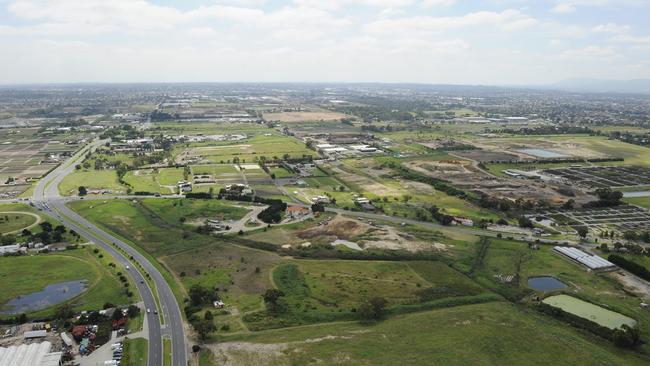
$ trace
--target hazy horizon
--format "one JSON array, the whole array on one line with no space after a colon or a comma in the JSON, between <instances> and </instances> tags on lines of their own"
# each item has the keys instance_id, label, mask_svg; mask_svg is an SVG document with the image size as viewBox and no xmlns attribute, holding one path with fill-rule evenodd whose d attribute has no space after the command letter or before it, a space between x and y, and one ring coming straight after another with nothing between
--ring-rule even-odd
<instances>
[{"instance_id":1,"label":"hazy horizon","mask_svg":"<svg viewBox=\"0 0 650 366\"><path fill-rule=\"evenodd\" d=\"M0 35L5 57L0 59L0 85L29 84L195 82L397 83L514 86L546 85L573 78L629 80L650 78L650 28L644 18L650 8L650 2L641 0L546 0L542 1L506 0L471 2L456 0L342 0L324 1L302 0L277 1L251 0L174 1L24 0L0 0Z\"/></svg>"}]
</instances>

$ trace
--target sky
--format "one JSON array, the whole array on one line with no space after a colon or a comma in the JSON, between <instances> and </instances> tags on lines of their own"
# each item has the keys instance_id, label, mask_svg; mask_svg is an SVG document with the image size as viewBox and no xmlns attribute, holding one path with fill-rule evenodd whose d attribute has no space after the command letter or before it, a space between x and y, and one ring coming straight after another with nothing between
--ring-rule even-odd
<instances>
[{"instance_id":1,"label":"sky","mask_svg":"<svg viewBox=\"0 0 650 366\"><path fill-rule=\"evenodd\" d=\"M396 82L502 85L550 84L568 78L635 79L650 78L650 0L218 0L0 0L0 84L98 82Z\"/></svg>"}]
</instances>

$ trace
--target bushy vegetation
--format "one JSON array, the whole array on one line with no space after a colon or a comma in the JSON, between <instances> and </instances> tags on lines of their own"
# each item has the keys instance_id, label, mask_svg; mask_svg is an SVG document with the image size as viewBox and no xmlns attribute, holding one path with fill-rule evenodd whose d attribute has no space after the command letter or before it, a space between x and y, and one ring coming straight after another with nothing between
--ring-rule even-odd
<instances>
[{"instance_id":1,"label":"bushy vegetation","mask_svg":"<svg viewBox=\"0 0 650 366\"><path fill-rule=\"evenodd\" d=\"M623 257L615 254L608 255L608 260L618 266L646 280L650 281L650 271L644 266L632 261L630 261Z\"/></svg>"}]
</instances>

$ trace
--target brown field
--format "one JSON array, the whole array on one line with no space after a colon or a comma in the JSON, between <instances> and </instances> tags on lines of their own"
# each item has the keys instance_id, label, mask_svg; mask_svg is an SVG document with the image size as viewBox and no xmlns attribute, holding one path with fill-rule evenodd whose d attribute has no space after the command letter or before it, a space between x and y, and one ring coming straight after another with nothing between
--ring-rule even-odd
<instances>
[{"instance_id":1,"label":"brown field","mask_svg":"<svg viewBox=\"0 0 650 366\"><path fill-rule=\"evenodd\" d=\"M268 121L277 121L290 123L292 122L315 121L327 121L338 120L342 118L346 118L351 116L342 113L334 112L322 111L324 112L290 112L270 113L266 113L262 116Z\"/></svg>"}]
</instances>

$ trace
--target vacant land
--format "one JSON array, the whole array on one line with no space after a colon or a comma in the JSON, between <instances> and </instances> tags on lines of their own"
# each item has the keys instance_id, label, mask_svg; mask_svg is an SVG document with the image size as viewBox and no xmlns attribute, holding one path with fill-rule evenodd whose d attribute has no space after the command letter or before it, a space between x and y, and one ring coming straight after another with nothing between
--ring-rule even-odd
<instances>
[{"instance_id":1,"label":"vacant land","mask_svg":"<svg viewBox=\"0 0 650 366\"><path fill-rule=\"evenodd\" d=\"M115 194L125 193L127 189L125 186L119 183L117 173L113 170L84 170L73 172L65 177L59 186L59 192L63 195L77 195L79 186L84 186L91 193L94 191L106 191Z\"/></svg>"},{"instance_id":2,"label":"vacant land","mask_svg":"<svg viewBox=\"0 0 650 366\"><path fill-rule=\"evenodd\" d=\"M317 121L326 121L339 120L342 118L349 118L350 116L342 113L326 111L319 111L317 112L292 112L270 113L266 113L262 116L268 121L274 121L291 123L292 122Z\"/></svg>"},{"instance_id":3,"label":"vacant land","mask_svg":"<svg viewBox=\"0 0 650 366\"><path fill-rule=\"evenodd\" d=\"M34 213L15 211L0 211L0 234L5 234L20 231L31 227L37 223L41 220L40 216Z\"/></svg>"},{"instance_id":4,"label":"vacant land","mask_svg":"<svg viewBox=\"0 0 650 366\"><path fill-rule=\"evenodd\" d=\"M223 337L219 343L210 346L219 362L226 365L255 364L259 365L326 364L367 365L428 364L460 365L537 365L543 353L544 363L604 365L618 364L635 365L646 364L647 360L628 352L622 351L598 339L590 339L580 332L564 326L552 319L532 313L515 305L501 302L474 305L469 305L400 316L371 326L364 326L354 322L321 325Z\"/></svg>"},{"instance_id":5,"label":"vacant land","mask_svg":"<svg viewBox=\"0 0 650 366\"><path fill-rule=\"evenodd\" d=\"M270 158L281 158L286 154L292 157L301 157L304 155L315 155L316 153L312 150L307 149L304 143L294 138L280 135L266 135L260 134L241 141L229 142L208 142L184 144L174 149L174 158L176 162L195 161L199 160L201 164L208 163L229 163L237 161L241 163L255 163L263 157Z\"/></svg>"},{"instance_id":6,"label":"vacant land","mask_svg":"<svg viewBox=\"0 0 650 366\"><path fill-rule=\"evenodd\" d=\"M260 329L308 323L358 318L355 314L364 301L377 296L386 299L389 311L407 311L413 306L425 306L447 298L458 297L460 302L485 292L461 274L440 262L412 262L398 262L370 261L294 260L278 265L273 272L273 280L276 287L284 293L285 309L282 313L274 317L270 317L263 311L243 317L250 329Z\"/></svg>"},{"instance_id":7,"label":"vacant land","mask_svg":"<svg viewBox=\"0 0 650 366\"><path fill-rule=\"evenodd\" d=\"M172 194L176 193L176 187L178 182L184 179L183 168L161 168L159 169L141 169L129 171L124 177L124 181L129 184L134 192L145 192L165 194Z\"/></svg>"},{"instance_id":8,"label":"vacant land","mask_svg":"<svg viewBox=\"0 0 650 366\"><path fill-rule=\"evenodd\" d=\"M115 304L126 304L132 301L125 294L116 274L120 269L115 269L108 266L108 258L103 257L103 252L94 253L92 245L81 249L71 250L55 254L15 257L0 257L0 279L5 285L0 296L0 305L13 298L42 290L48 285L75 280L84 280L88 283L86 290L80 295L69 301L79 310L94 310L101 309L103 305L108 299ZM40 315L53 313L53 307L35 312ZM102 258L98 258L101 253Z\"/></svg>"}]
</instances>

